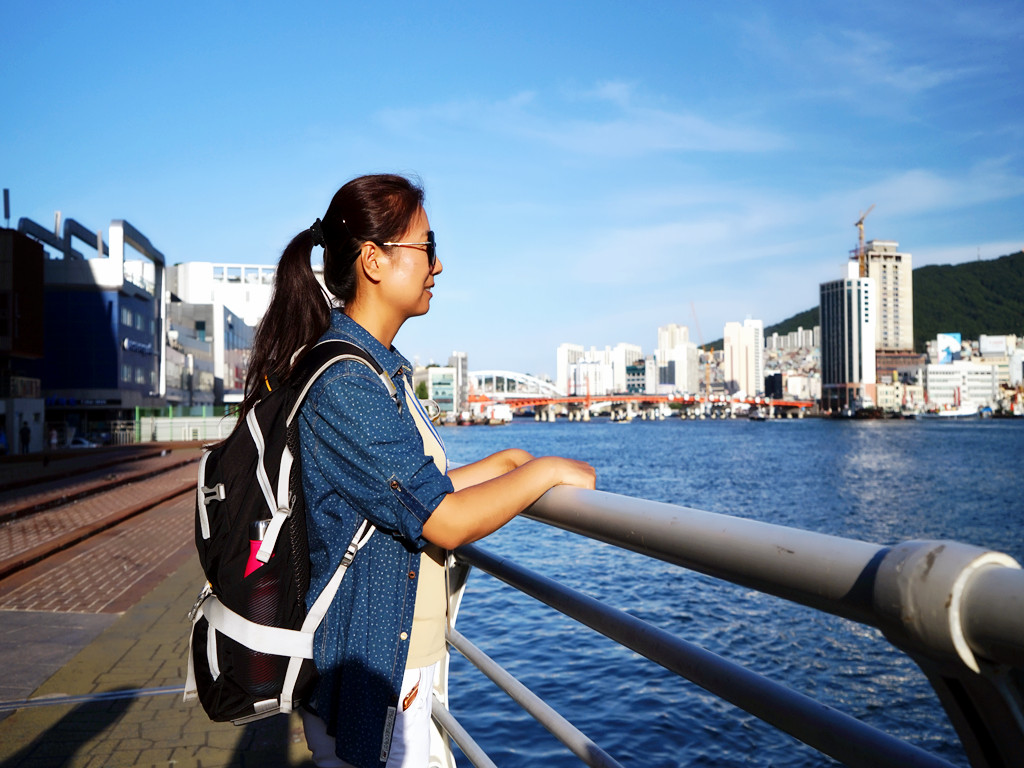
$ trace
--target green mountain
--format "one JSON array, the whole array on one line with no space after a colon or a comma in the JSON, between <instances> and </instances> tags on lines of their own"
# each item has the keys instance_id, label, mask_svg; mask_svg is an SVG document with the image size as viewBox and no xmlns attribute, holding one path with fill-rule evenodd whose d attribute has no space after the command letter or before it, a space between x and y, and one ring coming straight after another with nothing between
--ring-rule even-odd
<instances>
[{"instance_id":1,"label":"green mountain","mask_svg":"<svg viewBox=\"0 0 1024 768\"><path fill-rule=\"evenodd\" d=\"M957 265L931 265L913 269L915 351L924 352L926 342L941 332L959 332L964 339L977 339L979 335L1024 334L1024 251L991 260L970 262ZM766 338L777 332L781 336L803 327L809 329L819 324L818 307L813 307L765 328ZM721 338L708 345L715 349L722 349L722 342Z\"/></svg>"}]
</instances>

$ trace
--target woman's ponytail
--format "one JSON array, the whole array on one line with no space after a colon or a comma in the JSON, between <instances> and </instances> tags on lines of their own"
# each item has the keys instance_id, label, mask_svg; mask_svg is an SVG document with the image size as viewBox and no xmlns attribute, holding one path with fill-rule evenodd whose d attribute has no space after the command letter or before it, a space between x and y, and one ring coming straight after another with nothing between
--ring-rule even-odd
<instances>
[{"instance_id":1,"label":"woman's ponytail","mask_svg":"<svg viewBox=\"0 0 1024 768\"><path fill-rule=\"evenodd\" d=\"M314 275L311 264L311 256L316 235L309 228L296 235L284 250L275 274L274 289L268 308L256 329L245 382L245 395L241 404L240 419L244 419L245 415L265 393L265 378L283 380L290 374L292 358L302 347L314 345L328 328L330 321L330 305L326 294Z\"/></svg>"}]
</instances>

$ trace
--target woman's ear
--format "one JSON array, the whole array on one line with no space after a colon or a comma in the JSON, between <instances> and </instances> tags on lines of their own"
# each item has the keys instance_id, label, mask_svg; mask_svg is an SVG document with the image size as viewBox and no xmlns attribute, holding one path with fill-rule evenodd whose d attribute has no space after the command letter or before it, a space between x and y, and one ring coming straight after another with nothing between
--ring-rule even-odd
<instances>
[{"instance_id":1,"label":"woman's ear","mask_svg":"<svg viewBox=\"0 0 1024 768\"><path fill-rule=\"evenodd\" d=\"M358 258L360 268L364 275L373 283L379 283L381 278L382 259L387 255L374 243L368 241L363 243Z\"/></svg>"}]
</instances>

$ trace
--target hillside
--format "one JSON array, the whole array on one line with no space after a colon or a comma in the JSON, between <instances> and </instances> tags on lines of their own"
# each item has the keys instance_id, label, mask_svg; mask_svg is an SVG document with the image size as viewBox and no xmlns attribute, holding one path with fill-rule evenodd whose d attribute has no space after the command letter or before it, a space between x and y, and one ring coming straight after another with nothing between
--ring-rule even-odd
<instances>
[{"instance_id":1,"label":"hillside","mask_svg":"<svg viewBox=\"0 0 1024 768\"><path fill-rule=\"evenodd\" d=\"M934 338L938 332L961 332L963 339L977 339L979 335L1024 334L1024 251L993 260L971 262L958 265L926 266L913 270L915 349L924 351L925 340Z\"/></svg>"},{"instance_id":2,"label":"hillside","mask_svg":"<svg viewBox=\"0 0 1024 768\"><path fill-rule=\"evenodd\" d=\"M914 303L914 340L916 352L925 352L925 343L941 332L959 332L964 339L977 339L979 335L1024 334L1024 251L991 260L971 262L957 265L931 265L913 269ZM765 328L766 338L777 332L781 336L802 327L808 329L818 324L818 307L813 307ZM722 349L722 340L718 339L709 345L715 349Z\"/></svg>"}]
</instances>

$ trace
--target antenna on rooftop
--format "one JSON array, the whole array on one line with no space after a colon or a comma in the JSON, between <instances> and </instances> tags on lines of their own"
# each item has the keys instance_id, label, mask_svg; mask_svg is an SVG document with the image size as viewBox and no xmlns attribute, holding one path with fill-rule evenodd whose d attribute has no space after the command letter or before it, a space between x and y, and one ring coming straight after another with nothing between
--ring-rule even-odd
<instances>
[{"instance_id":1,"label":"antenna on rooftop","mask_svg":"<svg viewBox=\"0 0 1024 768\"><path fill-rule=\"evenodd\" d=\"M9 189L4 187L3 192L3 200L4 216L6 223L7 228L11 227L10 226L10 208Z\"/></svg>"}]
</instances>

